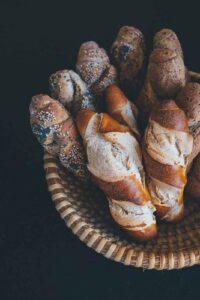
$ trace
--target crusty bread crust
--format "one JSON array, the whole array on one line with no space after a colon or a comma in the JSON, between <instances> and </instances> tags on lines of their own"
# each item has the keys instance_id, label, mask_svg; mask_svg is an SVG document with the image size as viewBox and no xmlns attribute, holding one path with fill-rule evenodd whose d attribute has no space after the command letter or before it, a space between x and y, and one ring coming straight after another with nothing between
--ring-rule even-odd
<instances>
[{"instance_id":1,"label":"crusty bread crust","mask_svg":"<svg viewBox=\"0 0 200 300\"><path fill-rule=\"evenodd\" d=\"M80 134L81 134L82 137L84 137L87 126L90 120L95 114L95 112L87 109L80 111L77 116L76 119L76 124Z\"/></svg>"},{"instance_id":2,"label":"crusty bread crust","mask_svg":"<svg viewBox=\"0 0 200 300\"><path fill-rule=\"evenodd\" d=\"M120 88L116 85L110 85L106 90L105 95L108 112L114 113L116 111L120 109L125 105L127 104L128 100L127 98Z\"/></svg>"},{"instance_id":3,"label":"crusty bread crust","mask_svg":"<svg viewBox=\"0 0 200 300\"><path fill-rule=\"evenodd\" d=\"M156 238L158 231L157 226L156 224L152 224L150 225L145 227L145 229L141 230L130 230L126 229L127 233L132 237L137 240L142 241L148 241Z\"/></svg>"},{"instance_id":4,"label":"crusty bread crust","mask_svg":"<svg viewBox=\"0 0 200 300\"><path fill-rule=\"evenodd\" d=\"M106 104L107 109L109 114L121 124L128 126L137 137L140 138L140 134L138 130L137 122L137 118L138 112L136 107L134 103L129 101L128 99L122 91L117 85L110 85L106 90L105 96Z\"/></svg>"},{"instance_id":5,"label":"crusty bread crust","mask_svg":"<svg viewBox=\"0 0 200 300\"><path fill-rule=\"evenodd\" d=\"M109 198L113 198L117 200L125 201L129 201L134 203L138 205L143 205L147 202L150 201L150 197L147 189L140 184L142 183L138 181L133 175L122 180L114 182L107 182L93 175L93 179L97 184L106 194Z\"/></svg>"},{"instance_id":6,"label":"crusty bread crust","mask_svg":"<svg viewBox=\"0 0 200 300\"><path fill-rule=\"evenodd\" d=\"M170 165L166 165L162 164L155 160L151 158L151 156L147 153L145 145L144 144L143 150L143 154L148 175L149 176L153 178L157 179L167 184L174 186L178 188L182 188L186 183L186 178L185 171L182 167L174 165L175 166Z\"/></svg>"},{"instance_id":7,"label":"crusty bread crust","mask_svg":"<svg viewBox=\"0 0 200 300\"><path fill-rule=\"evenodd\" d=\"M130 129L126 126L122 125L106 113L104 113L100 114L99 132L101 133L116 132L129 132L131 135L131 133Z\"/></svg>"},{"instance_id":8,"label":"crusty bread crust","mask_svg":"<svg viewBox=\"0 0 200 300\"><path fill-rule=\"evenodd\" d=\"M153 110L151 115L151 119L155 121L165 128L173 129L178 131L189 132L188 123L185 113L179 108L173 100L167 100L159 103Z\"/></svg>"}]
</instances>

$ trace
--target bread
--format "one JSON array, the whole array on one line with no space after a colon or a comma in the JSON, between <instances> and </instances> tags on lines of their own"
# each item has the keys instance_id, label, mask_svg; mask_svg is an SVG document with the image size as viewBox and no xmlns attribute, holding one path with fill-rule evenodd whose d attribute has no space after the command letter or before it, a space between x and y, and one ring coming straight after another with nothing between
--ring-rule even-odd
<instances>
[{"instance_id":1,"label":"bread","mask_svg":"<svg viewBox=\"0 0 200 300\"><path fill-rule=\"evenodd\" d=\"M117 72L114 66L112 66L104 48L100 48L98 44L92 41L86 42L82 44L79 50L78 56L76 64L76 68L77 72L85 83L86 83L93 93L95 95L102 95L106 88L110 85L117 82Z\"/></svg>"},{"instance_id":2,"label":"bread","mask_svg":"<svg viewBox=\"0 0 200 300\"><path fill-rule=\"evenodd\" d=\"M95 100L91 93L89 89L83 81L78 74L71 70L60 70L50 76L49 80L49 84L52 98L53 98L61 102L73 115L77 114L79 110L87 108L94 111L97 109Z\"/></svg>"},{"instance_id":3,"label":"bread","mask_svg":"<svg viewBox=\"0 0 200 300\"><path fill-rule=\"evenodd\" d=\"M154 50L155 49L171 49L171 50L176 52L182 57L183 57L183 53L181 45L179 40L175 32L167 28L163 28L155 34L153 41Z\"/></svg>"},{"instance_id":4,"label":"bread","mask_svg":"<svg viewBox=\"0 0 200 300\"><path fill-rule=\"evenodd\" d=\"M145 184L145 176L142 164L141 150L137 141L129 129L125 126L121 125L111 117L104 113L98 114L88 110L82 110L78 115L76 119L77 126L83 139L87 154L88 163L87 167L97 185L104 191L109 201L110 209L114 219L118 224L130 233L137 238L144 239L155 237L157 231L155 218L153 214L154 210L148 191Z\"/></svg>"},{"instance_id":5,"label":"bread","mask_svg":"<svg viewBox=\"0 0 200 300\"><path fill-rule=\"evenodd\" d=\"M185 114L176 104L173 100L167 100L160 102L154 109L151 114L148 125L145 131L145 135L143 145L143 149L146 171L149 178L148 185L151 197L160 218L169 221L179 221L183 216L183 193L186 182L186 170L190 154L191 154L193 143L193 139L189 132L188 123Z\"/></svg>"},{"instance_id":6,"label":"bread","mask_svg":"<svg viewBox=\"0 0 200 300\"><path fill-rule=\"evenodd\" d=\"M168 29L163 29L154 35L154 39L153 50L150 56L147 71L145 82L143 87L136 102L136 106L137 105L141 112L140 121L141 119L144 127L146 126L149 116L153 107L163 99L173 99L183 86L184 87L188 79L187 71L184 64L182 50L180 44L176 35L172 30Z\"/></svg>"},{"instance_id":7,"label":"bread","mask_svg":"<svg viewBox=\"0 0 200 300\"><path fill-rule=\"evenodd\" d=\"M199 200L200 198L200 154L198 154L194 161L188 177L187 190L192 197Z\"/></svg>"},{"instance_id":8,"label":"bread","mask_svg":"<svg viewBox=\"0 0 200 300\"><path fill-rule=\"evenodd\" d=\"M125 125L128 126L137 137L140 137L140 132L139 134L137 123L137 119L138 111L134 103L130 102L123 92L122 91L117 85L110 85L106 90L105 97L107 110L110 115L120 123Z\"/></svg>"},{"instance_id":9,"label":"bread","mask_svg":"<svg viewBox=\"0 0 200 300\"><path fill-rule=\"evenodd\" d=\"M62 104L46 95L40 94L33 97L30 106L30 118L32 130L38 140L45 150L50 153L58 156L62 164L67 170L75 175L82 180L87 180L89 176L86 166L86 161L85 152L82 145L74 122L70 114L63 106Z\"/></svg>"},{"instance_id":10,"label":"bread","mask_svg":"<svg viewBox=\"0 0 200 300\"><path fill-rule=\"evenodd\" d=\"M115 40L112 45L111 52L111 56L115 66L118 68L119 72L120 84L124 87L128 87L135 91L136 91L141 87L145 62L145 48L144 37L141 31L135 27L129 26L124 26L120 28L120 29Z\"/></svg>"},{"instance_id":11,"label":"bread","mask_svg":"<svg viewBox=\"0 0 200 300\"><path fill-rule=\"evenodd\" d=\"M176 102L179 107L185 112L188 119L188 123L190 132L193 136L194 140L192 153L191 153L189 161L190 166L193 160L196 157L200 151L200 84L198 83L190 82L186 84L186 85L179 93L176 98Z\"/></svg>"}]
</instances>

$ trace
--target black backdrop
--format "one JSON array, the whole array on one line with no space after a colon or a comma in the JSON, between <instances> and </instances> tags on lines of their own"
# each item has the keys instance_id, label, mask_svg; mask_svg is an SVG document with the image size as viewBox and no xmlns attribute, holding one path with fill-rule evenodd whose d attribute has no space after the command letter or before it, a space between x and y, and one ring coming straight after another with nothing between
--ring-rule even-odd
<instances>
[{"instance_id":1,"label":"black backdrop","mask_svg":"<svg viewBox=\"0 0 200 300\"><path fill-rule=\"evenodd\" d=\"M48 91L48 78L49 74L59 69L74 67L77 51L81 42L88 40L95 40L108 50L112 41L121 25L130 24L139 27L147 37L147 44L151 45L152 36L154 32L165 26L170 27L176 31L182 43L185 55L186 64L190 69L200 70L200 34L198 1L187 1L187 3L163 1L95 1L89 3L85 1L44 1L18 0L12 1L8 0L0 3L0 70L1 82L0 93L1 97L0 128L1 139L0 172L0 293L0 299L31 299L60 299L106 299L176 299L180 296L184 299L194 298L200 287L199 280L200 268L196 266L192 268L178 271L148 271L127 267L108 260L87 247L82 243L67 229L55 210L47 190L42 163L42 150L33 137L29 127L28 105L33 94Z\"/></svg>"}]
</instances>

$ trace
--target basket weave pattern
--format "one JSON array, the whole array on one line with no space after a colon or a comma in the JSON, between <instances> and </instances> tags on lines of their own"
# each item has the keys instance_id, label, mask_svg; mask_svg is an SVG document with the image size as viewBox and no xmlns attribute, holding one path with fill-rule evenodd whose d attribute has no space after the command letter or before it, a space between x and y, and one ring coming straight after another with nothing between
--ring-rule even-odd
<instances>
[{"instance_id":1,"label":"basket weave pattern","mask_svg":"<svg viewBox=\"0 0 200 300\"><path fill-rule=\"evenodd\" d=\"M48 187L57 210L67 225L72 231L81 240L96 251L108 258L124 264L147 269L155 269L159 270L166 269L177 269L194 265L200 263L200 210L197 204L193 202L186 205L186 215L183 221L178 224L159 224L159 233L157 239L146 243L135 243L132 239L119 229L110 216L106 199L102 192L91 184L89 185L83 184L70 175L67 175L65 171L59 163L56 158L49 154L45 153L44 158L44 165Z\"/></svg>"}]
</instances>

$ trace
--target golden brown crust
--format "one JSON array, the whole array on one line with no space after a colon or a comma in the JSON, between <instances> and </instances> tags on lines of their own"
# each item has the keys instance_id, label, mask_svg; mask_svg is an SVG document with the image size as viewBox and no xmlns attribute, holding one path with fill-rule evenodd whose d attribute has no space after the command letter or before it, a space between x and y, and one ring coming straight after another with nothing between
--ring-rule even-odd
<instances>
[{"instance_id":1,"label":"golden brown crust","mask_svg":"<svg viewBox=\"0 0 200 300\"><path fill-rule=\"evenodd\" d=\"M144 144L143 150L143 154L145 162L146 169L148 170L148 176L149 176L158 180L165 183L178 188L182 188L186 183L186 180L185 171L183 167L176 165L165 165L158 162L151 158L151 157L147 152L145 148L147 147Z\"/></svg>"},{"instance_id":2,"label":"golden brown crust","mask_svg":"<svg viewBox=\"0 0 200 300\"><path fill-rule=\"evenodd\" d=\"M179 222L184 218L185 210L184 206L182 206L182 209L180 211L171 222L174 223L178 223Z\"/></svg>"},{"instance_id":3,"label":"golden brown crust","mask_svg":"<svg viewBox=\"0 0 200 300\"><path fill-rule=\"evenodd\" d=\"M87 109L83 110L81 110L78 114L76 118L76 124L79 131L82 137L84 136L85 132L85 131L90 120L95 114L95 112Z\"/></svg>"},{"instance_id":4,"label":"golden brown crust","mask_svg":"<svg viewBox=\"0 0 200 300\"><path fill-rule=\"evenodd\" d=\"M156 238L158 232L157 231L157 226L156 224L152 224L148 226L143 230L137 230L139 231L133 230L127 230L126 228L126 232L132 237L140 241L146 241Z\"/></svg>"},{"instance_id":5,"label":"golden brown crust","mask_svg":"<svg viewBox=\"0 0 200 300\"><path fill-rule=\"evenodd\" d=\"M115 111L120 109L129 102L127 98L120 88L116 85L111 85L106 89L105 96L107 108L109 113L111 114L115 112Z\"/></svg>"},{"instance_id":6,"label":"golden brown crust","mask_svg":"<svg viewBox=\"0 0 200 300\"><path fill-rule=\"evenodd\" d=\"M155 204L154 204L156 209L156 213L159 217L161 220L166 216L170 209L169 207L163 205Z\"/></svg>"},{"instance_id":7,"label":"golden brown crust","mask_svg":"<svg viewBox=\"0 0 200 300\"><path fill-rule=\"evenodd\" d=\"M159 205L155 204L156 212L156 213L159 217L161 220L166 216L170 209L171 208L161 205ZM176 223L182 220L184 216L184 207L183 205L180 211L171 221L171 222ZM183 202L183 198L182 201L180 202Z\"/></svg>"},{"instance_id":8,"label":"golden brown crust","mask_svg":"<svg viewBox=\"0 0 200 300\"><path fill-rule=\"evenodd\" d=\"M123 92L122 91L117 85L112 85L106 90L105 97L107 110L110 115L121 124L126 126L135 134L139 141L140 137L140 134L138 130L137 121L138 112L137 108L134 103L130 102Z\"/></svg>"},{"instance_id":9,"label":"golden brown crust","mask_svg":"<svg viewBox=\"0 0 200 300\"><path fill-rule=\"evenodd\" d=\"M97 177L93 175L92 176L94 180L97 184L105 193L108 197L117 200L125 201L129 201L134 203L138 205L143 205L147 202L150 201L150 197L148 192L147 189L142 186L133 175L125 178L121 180L114 182L106 182Z\"/></svg>"},{"instance_id":10,"label":"golden brown crust","mask_svg":"<svg viewBox=\"0 0 200 300\"><path fill-rule=\"evenodd\" d=\"M101 113L100 115L100 119L99 128L98 128L100 133L115 132L129 132L131 135L131 132L128 127L125 126L120 124L114 119L112 117L105 113Z\"/></svg>"},{"instance_id":11,"label":"golden brown crust","mask_svg":"<svg viewBox=\"0 0 200 300\"><path fill-rule=\"evenodd\" d=\"M173 129L178 131L189 132L188 123L188 122L187 118L185 114L176 104L173 100L164 100L166 101L161 101L155 108L152 112L151 117L151 119L155 121L165 128Z\"/></svg>"}]
</instances>

